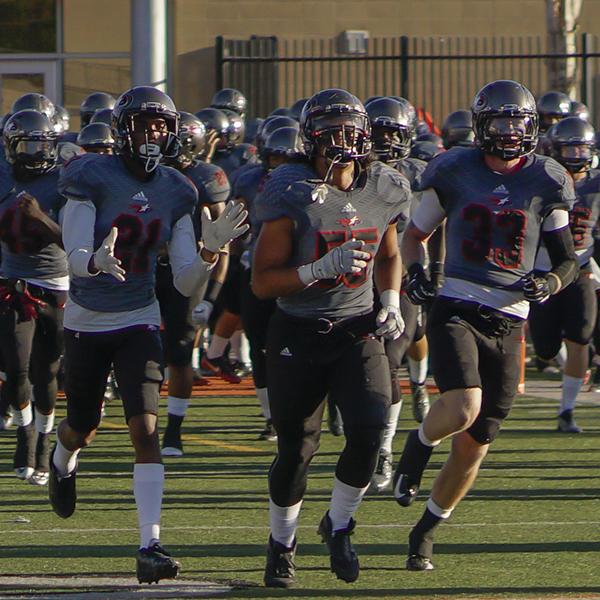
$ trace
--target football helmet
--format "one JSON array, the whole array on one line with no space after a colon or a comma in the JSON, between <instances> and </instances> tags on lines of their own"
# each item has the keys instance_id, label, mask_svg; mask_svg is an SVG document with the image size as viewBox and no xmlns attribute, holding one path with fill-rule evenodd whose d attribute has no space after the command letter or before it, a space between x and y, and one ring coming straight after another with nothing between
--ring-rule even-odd
<instances>
[{"instance_id":1,"label":"football helmet","mask_svg":"<svg viewBox=\"0 0 600 600\"><path fill-rule=\"evenodd\" d=\"M273 156L284 156L291 159L304 157L304 153L300 139L298 128L290 127L283 127L277 129L270 134L263 143L262 153L264 157Z\"/></svg>"},{"instance_id":2,"label":"football helmet","mask_svg":"<svg viewBox=\"0 0 600 600\"><path fill-rule=\"evenodd\" d=\"M222 110L214 108L205 108L195 113L195 116L204 124L207 136L210 132L215 131L220 139L226 139L229 131L229 120Z\"/></svg>"},{"instance_id":3,"label":"football helmet","mask_svg":"<svg viewBox=\"0 0 600 600\"><path fill-rule=\"evenodd\" d=\"M245 131L244 142L246 143L255 144L255 141L264 121L264 119L260 118L254 118L249 120L246 126Z\"/></svg>"},{"instance_id":4,"label":"football helmet","mask_svg":"<svg viewBox=\"0 0 600 600\"><path fill-rule=\"evenodd\" d=\"M304 106L308 98L304 97L296 101L289 109L289 115L294 119L299 122L301 113Z\"/></svg>"},{"instance_id":5,"label":"football helmet","mask_svg":"<svg viewBox=\"0 0 600 600\"><path fill-rule=\"evenodd\" d=\"M444 151L439 145L433 142L424 140L418 140L412 146L410 156L426 162L428 162Z\"/></svg>"},{"instance_id":6,"label":"football helmet","mask_svg":"<svg viewBox=\"0 0 600 600\"><path fill-rule=\"evenodd\" d=\"M278 107L271 111L268 116L284 116L292 118L294 118L291 109L290 109L286 107Z\"/></svg>"},{"instance_id":7,"label":"football helmet","mask_svg":"<svg viewBox=\"0 0 600 600\"><path fill-rule=\"evenodd\" d=\"M583 103L575 100L571 100L570 103L570 112L569 110L571 116L576 116L585 121L589 121L589 110L587 106Z\"/></svg>"},{"instance_id":8,"label":"football helmet","mask_svg":"<svg viewBox=\"0 0 600 600\"><path fill-rule=\"evenodd\" d=\"M534 98L530 91L523 84L510 80L497 80L487 84L476 94L471 107L476 144L485 153L497 156L505 160L509 160L531 154L535 149L538 138L538 115Z\"/></svg>"},{"instance_id":9,"label":"football helmet","mask_svg":"<svg viewBox=\"0 0 600 600\"><path fill-rule=\"evenodd\" d=\"M88 95L83 101L80 106L80 110L81 128L90 123L92 117L96 110L107 108L109 109L113 109L115 105L115 98L110 94L102 92L95 92Z\"/></svg>"},{"instance_id":10,"label":"football helmet","mask_svg":"<svg viewBox=\"0 0 600 600\"><path fill-rule=\"evenodd\" d=\"M67 109L59 105L55 105L55 110L54 115L52 120L54 124L54 128L56 133L61 134L69 130L70 126L70 115Z\"/></svg>"},{"instance_id":11,"label":"football helmet","mask_svg":"<svg viewBox=\"0 0 600 600\"><path fill-rule=\"evenodd\" d=\"M109 126L113 125L112 124L112 109L109 108L99 109L95 111L90 120L90 123L103 123Z\"/></svg>"},{"instance_id":12,"label":"football helmet","mask_svg":"<svg viewBox=\"0 0 600 600\"><path fill-rule=\"evenodd\" d=\"M112 112L112 130L115 141L116 147L121 154L126 154L143 165L146 172L150 173L156 169L162 159L175 158L179 151L178 127L179 115L171 98L159 89L149 86L136 86L123 93L116 102ZM167 134L159 144L150 141L148 130L141 121L139 117L148 117L165 120ZM133 135L140 126L144 127L145 133L145 143L140 144L136 147L133 143Z\"/></svg>"},{"instance_id":13,"label":"football helmet","mask_svg":"<svg viewBox=\"0 0 600 600\"><path fill-rule=\"evenodd\" d=\"M549 91L540 96L537 101L537 109L539 116L539 128L542 133L546 132L553 124L570 115L570 109L571 101L568 95L557 91Z\"/></svg>"},{"instance_id":14,"label":"football helmet","mask_svg":"<svg viewBox=\"0 0 600 600\"><path fill-rule=\"evenodd\" d=\"M278 129L285 127L299 129L299 123L292 118L285 116L269 116L264 121L261 128L256 137L256 145L259 156L262 158L262 151L265 142L269 135Z\"/></svg>"},{"instance_id":15,"label":"football helmet","mask_svg":"<svg viewBox=\"0 0 600 600\"><path fill-rule=\"evenodd\" d=\"M210 107L218 109L227 109L232 111L243 117L244 117L247 111L247 99L239 90L231 88L224 88L216 92L211 101Z\"/></svg>"},{"instance_id":16,"label":"football helmet","mask_svg":"<svg viewBox=\"0 0 600 600\"><path fill-rule=\"evenodd\" d=\"M54 116L55 110L55 106L45 95L36 93L28 93L21 96L15 100L10 111L14 114L20 111L27 110L35 110L46 115L51 122Z\"/></svg>"},{"instance_id":17,"label":"football helmet","mask_svg":"<svg viewBox=\"0 0 600 600\"><path fill-rule=\"evenodd\" d=\"M180 148L179 153L176 160L181 167L185 167L199 157L205 151L206 143L206 128L203 122L193 114L185 112L180 112L179 132Z\"/></svg>"},{"instance_id":18,"label":"football helmet","mask_svg":"<svg viewBox=\"0 0 600 600\"><path fill-rule=\"evenodd\" d=\"M382 162L395 162L409 157L413 134L413 117L406 105L390 97L382 97L370 101L365 108L371 122L373 151Z\"/></svg>"},{"instance_id":19,"label":"football helmet","mask_svg":"<svg viewBox=\"0 0 600 600\"><path fill-rule=\"evenodd\" d=\"M89 124L82 128L77 137L77 145L81 146L87 152L92 152L102 154L112 154L115 147L115 141L110 127L104 123L99 122Z\"/></svg>"},{"instance_id":20,"label":"football helmet","mask_svg":"<svg viewBox=\"0 0 600 600\"><path fill-rule=\"evenodd\" d=\"M7 162L23 172L37 175L45 173L56 164L57 156L57 139L58 135L55 131L54 125L46 114L32 109L26 109L13 114L7 121L3 130L3 138Z\"/></svg>"},{"instance_id":21,"label":"football helmet","mask_svg":"<svg viewBox=\"0 0 600 600\"><path fill-rule=\"evenodd\" d=\"M365 109L369 103L370 104L373 101L383 98L385 96L376 95L375 95L368 97L364 102L364 103Z\"/></svg>"},{"instance_id":22,"label":"football helmet","mask_svg":"<svg viewBox=\"0 0 600 600\"><path fill-rule=\"evenodd\" d=\"M475 135L472 125L472 114L467 110L458 110L449 114L446 118L442 126L442 136L444 148L448 149L455 146L459 146L470 147L474 145Z\"/></svg>"},{"instance_id":23,"label":"football helmet","mask_svg":"<svg viewBox=\"0 0 600 600\"><path fill-rule=\"evenodd\" d=\"M367 158L371 150L371 127L368 115L363 105L357 97L347 91L340 89L331 88L316 93L307 101L302 111L300 122L301 137L306 155L311 159L321 155L334 163L346 164L358 160Z\"/></svg>"},{"instance_id":24,"label":"football helmet","mask_svg":"<svg viewBox=\"0 0 600 600\"><path fill-rule=\"evenodd\" d=\"M564 118L549 129L548 135L551 149L551 156L560 163L568 170L573 173L581 171L590 167L595 154L595 130L591 124L576 116Z\"/></svg>"},{"instance_id":25,"label":"football helmet","mask_svg":"<svg viewBox=\"0 0 600 600\"><path fill-rule=\"evenodd\" d=\"M227 148L232 149L243 142L245 134L245 126L244 119L237 113L228 109L220 109L226 116L229 122L227 136Z\"/></svg>"}]
</instances>

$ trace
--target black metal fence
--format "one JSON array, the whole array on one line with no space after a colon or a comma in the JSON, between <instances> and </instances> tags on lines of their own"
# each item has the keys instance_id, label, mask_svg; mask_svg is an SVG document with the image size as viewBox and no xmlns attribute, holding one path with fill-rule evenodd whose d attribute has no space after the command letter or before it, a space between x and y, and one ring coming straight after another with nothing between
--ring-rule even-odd
<instances>
[{"instance_id":1,"label":"black metal fence","mask_svg":"<svg viewBox=\"0 0 600 600\"><path fill-rule=\"evenodd\" d=\"M576 51L571 54L549 54L544 36L513 37L414 37L376 38L368 41L367 52L361 55L338 55L335 39L281 40L276 37L262 38L253 37L247 40L227 40L219 36L216 41L216 82L218 87L236 87L249 97L251 115L265 115L278 106L289 106L296 100L327 87L340 87L350 90L362 99L372 95L401 95L427 110L440 122L450 111L469 107L473 96L480 87L489 81L500 78L520 80L536 95L548 90L548 61L567 58L574 61L580 99L590 107L592 115L600 115L600 78L598 72L600 53L596 51L598 38L594 35L582 34L578 37Z\"/></svg>"}]
</instances>

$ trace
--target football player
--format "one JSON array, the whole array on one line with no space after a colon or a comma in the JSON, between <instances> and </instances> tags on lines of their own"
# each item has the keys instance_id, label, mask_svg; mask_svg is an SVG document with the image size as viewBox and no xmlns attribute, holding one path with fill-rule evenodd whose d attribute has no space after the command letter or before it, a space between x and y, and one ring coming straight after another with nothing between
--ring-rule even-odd
<instances>
[{"instance_id":1,"label":"football player","mask_svg":"<svg viewBox=\"0 0 600 600\"><path fill-rule=\"evenodd\" d=\"M112 133L111 128L103 123L90 123L82 128L77 137L77 144L87 152L102 154L114 154L115 142Z\"/></svg>"},{"instance_id":2,"label":"football player","mask_svg":"<svg viewBox=\"0 0 600 600\"><path fill-rule=\"evenodd\" d=\"M590 168L594 154L595 136L594 126L576 116L565 118L551 128L548 136L552 156L567 169L575 183L576 201L570 216L570 226L580 270L579 276L574 283L551 297L545 303L532 305L529 317L530 332L536 353L543 361L549 361L557 355L564 339L568 355L563 370L560 407L558 418L558 432L579 433L582 429L574 422L573 415L577 396L583 384L589 361L589 344L596 324L597 310L595 287L590 262L594 249L593 231L597 227L600 214L600 172ZM552 266L547 247L542 246L537 257L535 267L537 275L546 276Z\"/></svg>"},{"instance_id":3,"label":"football player","mask_svg":"<svg viewBox=\"0 0 600 600\"><path fill-rule=\"evenodd\" d=\"M307 159L301 164L282 165L273 171L257 201L257 218L263 223L254 253L252 288L258 299L277 298L277 308L270 321L267 338L267 385L272 418L278 437L278 452L269 472L269 509L271 533L269 539L264 579L266 586L289 587L295 580L296 529L311 460L318 448L325 397L329 395L342 413L346 443L337 464L330 507L319 524L319 532L329 549L331 570L342 580L353 583L359 576L359 560L349 539L355 527L354 514L368 488L376 463L391 396L389 370L381 337L393 339L403 332L399 295L401 271L395 224L410 204L410 187L405 177L381 162L370 162L371 138L369 118L361 102L346 90L328 89L316 94L304 105L299 126ZM374 314L373 281L377 284L382 308Z\"/></svg>"},{"instance_id":4,"label":"football player","mask_svg":"<svg viewBox=\"0 0 600 600\"><path fill-rule=\"evenodd\" d=\"M62 245L58 214L64 202L57 188L58 178L56 141L57 136L52 123L45 113L30 109L13 113L3 129L4 149L12 171L3 175L0 184L0 236L2 251L0 290L0 348L7 377L3 391L13 408L14 419L17 426L17 443L13 464L17 477L39 485L47 484L49 467L49 436L53 428L57 389L57 375L63 347L63 308L69 284L66 258ZM35 412L31 406L35 399Z\"/></svg>"},{"instance_id":5,"label":"football player","mask_svg":"<svg viewBox=\"0 0 600 600\"><path fill-rule=\"evenodd\" d=\"M401 378L401 368L404 357L408 350L410 381L413 399L413 414L418 423L422 422L429 409L429 399L425 383L427 372L427 344L424 328L424 312L422 308L411 303L404 293L401 298L401 311L405 324L405 329L402 335L394 340L388 340L385 345L390 367L392 386L392 402L383 436L376 469L372 481L372 487L377 491L383 491L392 480L392 446L402 405ZM410 183L413 194L411 204L412 211L418 203L421 175L427 165L422 161L409 157L414 131L414 108L405 100L400 101L389 97L383 97L371 101L366 108L371 121L373 145L373 150L379 160L394 167L404 175ZM407 220L398 220L397 233L400 241L407 223Z\"/></svg>"},{"instance_id":6,"label":"football player","mask_svg":"<svg viewBox=\"0 0 600 600\"><path fill-rule=\"evenodd\" d=\"M432 570L433 537L436 527L448 517L473 484L480 465L511 407L520 377L521 336L530 303L543 302L574 281L578 271L568 221L568 211L574 200L573 182L564 168L551 158L533 154L537 142L538 118L533 95L520 83L500 79L484 86L474 98L472 109L477 148L453 148L431 161L422 177L423 197L404 234L402 252L410 277L406 292L412 301L420 304L433 298L435 292L423 269L424 243L441 222L446 219L445 281L428 315L428 335L432 371L441 394L418 430L410 431L394 477L394 496L400 505L409 506L416 497L423 472L433 450L442 440L453 435L450 455L435 481L424 514L409 534L408 570ZM548 249L553 268L544 276L533 274L535 255L541 237Z\"/></svg>"},{"instance_id":7,"label":"football player","mask_svg":"<svg viewBox=\"0 0 600 600\"><path fill-rule=\"evenodd\" d=\"M268 399L266 364L266 339L268 323L275 309L275 302L272 298L259 300L251 290L251 264L255 243L260 231L261 224L256 215L256 198L262 189L266 178L271 171L282 164L298 160L305 155L300 144L298 128L285 127L275 130L262 145L262 164L246 171L238 179L234 188L234 197L243 201L249 212L249 220L251 227L251 242L242 260L241 279L241 315L244 329L249 339L253 378L256 392L266 424L258 439L272 441L276 439L276 433L272 423Z\"/></svg>"},{"instance_id":8,"label":"football player","mask_svg":"<svg viewBox=\"0 0 600 600\"><path fill-rule=\"evenodd\" d=\"M571 100L565 93L554 91L550 91L541 95L538 99L536 105L539 117L539 141L536 150L537 153L548 155L550 154L550 145L546 135L548 131L551 127L562 119L570 116Z\"/></svg>"},{"instance_id":9,"label":"football player","mask_svg":"<svg viewBox=\"0 0 600 600\"><path fill-rule=\"evenodd\" d=\"M166 362L169 369L168 396L168 422L163 438L161 452L163 456L183 456L181 428L191 397L193 382L192 356L195 337L195 326L206 326L227 271L227 253L222 253L208 283L208 288L202 288L192 299L182 295L174 284L168 253L165 248L158 256L156 276L157 280L156 293L159 302L163 324L163 344ZM205 129L203 123L195 116L186 112L180 112L179 131L180 148L176 158L167 161L187 177L197 188L199 196L198 208L208 207L212 219L218 218L222 213L230 194L230 187L226 175L220 167L199 160L205 148ZM197 240L201 237L199 216L195 214L193 218ZM196 308L193 321L191 309L195 304Z\"/></svg>"},{"instance_id":10,"label":"football player","mask_svg":"<svg viewBox=\"0 0 600 600\"><path fill-rule=\"evenodd\" d=\"M80 129L88 125L97 110L108 109L112 109L115 104L115 98L110 94L103 92L93 92L86 97L82 102L80 106Z\"/></svg>"},{"instance_id":11,"label":"football player","mask_svg":"<svg viewBox=\"0 0 600 600\"><path fill-rule=\"evenodd\" d=\"M85 154L75 158L62 169L58 186L67 199L63 220L63 240L72 276L70 293L65 312L65 391L67 398L67 416L58 427L56 444L52 450L49 495L55 514L67 519L76 509L76 480L79 451L93 440L97 430L108 373L113 365L135 454L133 485L140 530L140 548L137 554L137 577L140 582L152 582L177 576L180 565L160 545L160 517L164 480L157 429L157 417L162 357L159 329L160 313L155 294L155 271L157 252L166 242L176 288L187 297L206 281L222 247L247 229L239 224L246 216L240 205L231 204L214 223L206 210L203 214L202 248L198 252L191 215L197 200L197 191L187 178L171 168L159 164L163 158L177 156L178 114L171 99L157 88L139 86L122 93L113 110L113 129L118 150L116 155Z\"/></svg>"},{"instance_id":12,"label":"football player","mask_svg":"<svg viewBox=\"0 0 600 600\"><path fill-rule=\"evenodd\" d=\"M442 126L442 137L444 148L447 150L455 146L463 146L470 147L474 145L474 139L475 135L472 126L472 117L470 111L464 110L458 110L449 114L446 118Z\"/></svg>"},{"instance_id":13,"label":"football player","mask_svg":"<svg viewBox=\"0 0 600 600\"><path fill-rule=\"evenodd\" d=\"M211 101L210 107L218 109L226 109L237 113L240 117L245 118L247 110L247 100L243 94L239 90L232 88L223 88L215 93Z\"/></svg>"}]
</instances>

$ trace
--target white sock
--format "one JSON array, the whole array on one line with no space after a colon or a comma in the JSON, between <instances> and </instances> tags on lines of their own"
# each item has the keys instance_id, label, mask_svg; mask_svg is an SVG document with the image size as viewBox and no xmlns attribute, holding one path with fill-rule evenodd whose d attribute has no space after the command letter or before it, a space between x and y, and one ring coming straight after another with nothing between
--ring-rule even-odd
<instances>
[{"instance_id":1,"label":"white sock","mask_svg":"<svg viewBox=\"0 0 600 600\"><path fill-rule=\"evenodd\" d=\"M168 402L167 407L168 413L176 416L185 417L186 413L190 400L186 399L179 398L172 396L168 396Z\"/></svg>"},{"instance_id":2,"label":"white sock","mask_svg":"<svg viewBox=\"0 0 600 600\"><path fill-rule=\"evenodd\" d=\"M559 351L555 357L555 359L561 370L564 369L565 364L567 359L567 348L565 343L563 342L561 346Z\"/></svg>"},{"instance_id":3,"label":"white sock","mask_svg":"<svg viewBox=\"0 0 600 600\"><path fill-rule=\"evenodd\" d=\"M431 497L427 500L427 509L436 516L442 519L446 519L449 518L453 510L453 508L448 509L444 509L435 503Z\"/></svg>"},{"instance_id":4,"label":"white sock","mask_svg":"<svg viewBox=\"0 0 600 600\"><path fill-rule=\"evenodd\" d=\"M77 465L77 457L80 451L80 449L73 451L69 450L65 447L57 436L56 448L55 448L53 456L53 463L59 475L63 477L73 472Z\"/></svg>"},{"instance_id":5,"label":"white sock","mask_svg":"<svg viewBox=\"0 0 600 600\"><path fill-rule=\"evenodd\" d=\"M368 485L362 488L357 488L344 483L335 476L329 511L329 516L332 523L332 530L335 531L346 528L361 502L363 497L370 486Z\"/></svg>"},{"instance_id":6,"label":"white sock","mask_svg":"<svg viewBox=\"0 0 600 600\"><path fill-rule=\"evenodd\" d=\"M267 388L256 388L256 393L259 400L260 401L261 411L265 419L270 420L271 418L271 414L268 397L268 392Z\"/></svg>"},{"instance_id":7,"label":"white sock","mask_svg":"<svg viewBox=\"0 0 600 600\"><path fill-rule=\"evenodd\" d=\"M26 407L20 410L17 409L13 409L13 419L16 426L21 426L25 427L31 424L33 420L32 404L29 402Z\"/></svg>"},{"instance_id":8,"label":"white sock","mask_svg":"<svg viewBox=\"0 0 600 600\"><path fill-rule=\"evenodd\" d=\"M240 347L239 351L240 355L240 359L243 364L251 364L250 353L250 347L248 339L244 331L241 329L240 343Z\"/></svg>"},{"instance_id":9,"label":"white sock","mask_svg":"<svg viewBox=\"0 0 600 600\"><path fill-rule=\"evenodd\" d=\"M221 357L224 353L226 347L229 342L229 339L213 334L209 347L207 351L206 355L209 360Z\"/></svg>"},{"instance_id":10,"label":"white sock","mask_svg":"<svg viewBox=\"0 0 600 600\"><path fill-rule=\"evenodd\" d=\"M194 347L192 351L192 355L191 364L192 368L196 369L199 368L200 364L200 348L198 347Z\"/></svg>"},{"instance_id":11,"label":"white sock","mask_svg":"<svg viewBox=\"0 0 600 600\"><path fill-rule=\"evenodd\" d=\"M140 548L150 547L152 540L160 540L160 521L164 482L164 465L156 463L134 464L134 473L133 478L134 494L138 515L140 534Z\"/></svg>"},{"instance_id":12,"label":"white sock","mask_svg":"<svg viewBox=\"0 0 600 600\"><path fill-rule=\"evenodd\" d=\"M287 548L291 548L293 546L299 519L300 510L302 505L302 500L296 504L289 507L281 507L277 505L269 498L269 517L271 533L273 540L281 544Z\"/></svg>"},{"instance_id":13,"label":"white sock","mask_svg":"<svg viewBox=\"0 0 600 600\"><path fill-rule=\"evenodd\" d=\"M577 378L563 374L562 389L562 393L560 407L560 413L566 410L574 410L577 396L583 384L583 378Z\"/></svg>"},{"instance_id":14,"label":"white sock","mask_svg":"<svg viewBox=\"0 0 600 600\"><path fill-rule=\"evenodd\" d=\"M434 442L428 439L424 432L424 427L423 423L421 423L418 430L418 437L422 444L426 446L433 447L438 446L441 441L442 440L436 441Z\"/></svg>"},{"instance_id":15,"label":"white sock","mask_svg":"<svg viewBox=\"0 0 600 600\"><path fill-rule=\"evenodd\" d=\"M54 411L47 415L41 414L36 408L35 413L35 426L38 433L47 434L53 431L54 426L55 416Z\"/></svg>"},{"instance_id":16,"label":"white sock","mask_svg":"<svg viewBox=\"0 0 600 600\"><path fill-rule=\"evenodd\" d=\"M392 453L392 444L397 428L398 421L402 406L402 400L394 405L393 403L389 408L381 445L381 449Z\"/></svg>"},{"instance_id":17,"label":"white sock","mask_svg":"<svg viewBox=\"0 0 600 600\"><path fill-rule=\"evenodd\" d=\"M420 360L415 360L408 357L408 361L409 375L411 382L418 384L423 384L426 380L428 369L428 356Z\"/></svg>"}]
</instances>

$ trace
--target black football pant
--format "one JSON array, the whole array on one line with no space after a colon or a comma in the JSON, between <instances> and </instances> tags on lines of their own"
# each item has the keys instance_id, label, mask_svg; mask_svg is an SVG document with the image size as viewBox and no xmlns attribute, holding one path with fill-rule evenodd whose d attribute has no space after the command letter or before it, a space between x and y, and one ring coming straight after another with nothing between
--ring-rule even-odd
<instances>
[{"instance_id":1,"label":"black football pant","mask_svg":"<svg viewBox=\"0 0 600 600\"><path fill-rule=\"evenodd\" d=\"M278 435L278 453L271 467L269 478L270 497L278 506L291 506L302 500L306 487L308 467L319 446L324 401L327 394L342 413L346 443L337 463L336 477L352 487L364 487L368 485L375 468L382 435L390 403L391 390L389 366L382 342L371 334L375 330L374 315L354 318L334 325L324 319L302 319L289 316L277 309L269 324L267 343L267 367L269 399L273 423Z\"/></svg>"},{"instance_id":2,"label":"black football pant","mask_svg":"<svg viewBox=\"0 0 600 600\"><path fill-rule=\"evenodd\" d=\"M241 313L244 330L249 342L254 384L256 388L267 388L267 376L266 355L267 333L269 321L276 307L276 301L271 299L265 300L258 299L252 291L250 283L251 271L242 267L241 271Z\"/></svg>"},{"instance_id":3,"label":"black football pant","mask_svg":"<svg viewBox=\"0 0 600 600\"><path fill-rule=\"evenodd\" d=\"M19 322L17 311L7 308L0 316L0 348L7 378L3 388L6 400L14 409L19 410L32 400L32 388L36 407L41 413L48 414L53 410L56 404L57 388L57 375L64 346L63 329L63 307L65 296L64 292L55 293L36 286L29 286L29 293L45 302L45 307L38 310L38 318Z\"/></svg>"}]
</instances>

